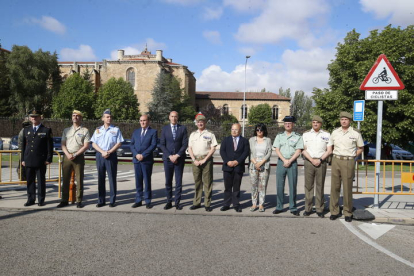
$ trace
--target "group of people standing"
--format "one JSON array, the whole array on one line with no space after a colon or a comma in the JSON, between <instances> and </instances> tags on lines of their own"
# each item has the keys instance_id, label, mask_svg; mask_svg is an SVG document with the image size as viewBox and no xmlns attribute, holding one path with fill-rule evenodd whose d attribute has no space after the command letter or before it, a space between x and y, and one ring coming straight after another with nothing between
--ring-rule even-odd
<instances>
[{"instance_id":1,"label":"group of people standing","mask_svg":"<svg viewBox=\"0 0 414 276\"><path fill-rule=\"evenodd\" d=\"M260 123L255 126L253 136L248 140L241 135L241 126L237 122L231 126L231 135L223 139L220 148L220 154L223 160L224 198L220 211L227 211L232 206L236 212L242 212L240 201L240 188L245 170L247 156L251 160L248 168L250 177L252 205L250 211L264 212L265 196L270 173L270 158L274 149L278 158L276 173L277 204L273 214L283 213L285 179L287 175L289 186L289 211L296 216L300 215L296 204L298 172L297 158L302 154L305 160L305 207L304 216L309 216L312 212L314 193L316 214L323 219L325 210L324 185L327 167L327 159L333 152L330 205L331 220L335 220L339 215L339 200L341 185L343 185L343 198L345 221L352 222L352 186L355 168L355 159L363 150L363 142L361 134L350 126L352 116L346 112L340 112L340 126L330 134L322 129L323 119L317 115L312 118L312 129L301 135L293 131L296 118L287 115L283 120L285 131L278 134L272 144L265 124ZM211 212L213 173L213 155L218 144L215 135L206 128L206 117L201 114L196 117L197 130L188 137L186 126L178 124L178 112L172 111L169 115L170 123L161 129L160 147L163 153L166 199L165 210L173 208L182 210L181 199L183 174L187 147L191 160L195 186L194 200L190 210L201 208L202 195L204 190L204 207L207 212ZM95 129L91 137L89 130L82 126L82 113L75 109L72 114L72 126L64 129L62 136L62 149L64 153L62 169L62 198L58 208L68 205L69 197L69 184L72 170L75 171L77 186L77 207L82 209L84 167L85 163L84 152L88 149L90 140L96 151L96 164L98 172L98 208L106 205L106 195L105 180L108 174L110 190L109 207L116 207L117 184L116 179L118 162L116 151L124 140L120 129L112 124L111 110L107 109L102 114L103 125ZM38 182L38 205L43 207L45 199L45 178L46 166L52 162L53 151L52 130L41 124L41 112L33 109L29 114L31 125L24 128L22 146L22 164L26 169L28 199L24 206L35 205L35 177ZM133 156L135 175L136 194L132 208L141 207L144 200L147 209L151 209L152 192L151 179L154 161L153 154L158 141L157 131L150 126L150 117L143 114L140 118L140 127L133 132L130 145ZM173 187L173 178L175 174L175 191Z\"/></svg>"}]
</instances>

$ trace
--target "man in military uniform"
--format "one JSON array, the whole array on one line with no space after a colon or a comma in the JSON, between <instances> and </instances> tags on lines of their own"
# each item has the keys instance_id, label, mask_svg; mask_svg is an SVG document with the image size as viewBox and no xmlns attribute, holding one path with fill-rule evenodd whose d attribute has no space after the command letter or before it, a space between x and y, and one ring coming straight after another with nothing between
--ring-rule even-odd
<instances>
[{"instance_id":1,"label":"man in military uniform","mask_svg":"<svg viewBox=\"0 0 414 276\"><path fill-rule=\"evenodd\" d=\"M323 122L322 117L315 115L312 119L312 129L303 134L304 149L302 153L305 158L304 164L305 170L305 210L303 214L305 216L309 216L312 212L313 199L315 190L315 206L317 215L322 218L324 217L324 209L325 205L324 194L324 188L327 166L327 159L332 151L332 147L329 143L330 133L321 129Z\"/></svg>"},{"instance_id":2,"label":"man in military uniform","mask_svg":"<svg viewBox=\"0 0 414 276\"><path fill-rule=\"evenodd\" d=\"M41 112L37 110L33 110L28 113L32 124L31 126L27 126L24 130L22 141L22 165L26 167L27 189L28 200L23 206L30 206L35 204L36 194L35 190L36 186L35 181L37 177L38 201L38 206L45 206L46 181L45 177L46 171L46 166L52 162L53 156L53 147L52 130L41 124Z\"/></svg>"},{"instance_id":3,"label":"man in military uniform","mask_svg":"<svg viewBox=\"0 0 414 276\"><path fill-rule=\"evenodd\" d=\"M204 202L206 212L212 212L211 204L213 177L213 160L212 156L216 150L217 142L214 134L206 129L206 116L199 114L196 118L198 130L191 133L189 140L189 146L188 150L193 162L192 166L195 183L195 193L193 203L189 210L194 210L201 207L201 200L204 186L204 193L205 197Z\"/></svg>"},{"instance_id":4,"label":"man in military uniform","mask_svg":"<svg viewBox=\"0 0 414 276\"><path fill-rule=\"evenodd\" d=\"M119 128L111 124L112 118L110 109L106 109L103 113L102 120L104 122L103 126L97 128L94 133L91 139L93 143L92 145L97 152L96 155L96 161L98 173L98 202L96 207L103 207L106 203L106 195L105 182L106 172L108 172L108 177L110 185L110 202L109 207L115 207L116 205L117 184L116 180L117 174L117 165L118 163L116 151L124 140L121 132Z\"/></svg>"},{"instance_id":5,"label":"man in military uniform","mask_svg":"<svg viewBox=\"0 0 414 276\"><path fill-rule=\"evenodd\" d=\"M64 155L62 170L62 176L63 180L62 187L62 196L61 201L57 208L60 208L68 205L69 195L69 186L71 178L72 168L75 172L77 187L76 200L77 204L77 208L82 208L84 170L85 161L84 153L89 147L90 135L88 129L81 125L83 116L81 112L75 109L72 113L72 118L73 126L64 129L62 136L61 144Z\"/></svg>"},{"instance_id":6,"label":"man in military uniform","mask_svg":"<svg viewBox=\"0 0 414 276\"><path fill-rule=\"evenodd\" d=\"M295 120L295 116L287 116L283 119L284 123L285 132L279 133L276 137L273 146L278 157L278 160L276 174L277 198L277 204L276 208L273 212L273 214L281 213L283 209L284 190L286 174L288 176L289 188L289 209L292 214L298 217L300 213L297 209L296 203L297 187L297 178L298 174L297 165L297 160L303 148L303 141L301 135L293 131Z\"/></svg>"},{"instance_id":7,"label":"man in military uniform","mask_svg":"<svg viewBox=\"0 0 414 276\"><path fill-rule=\"evenodd\" d=\"M333 156L331 174L332 172L331 181L330 208L331 215L329 219L334 220L339 217L339 201L341 186L341 181L343 184L343 208L345 217L345 221L350 222L352 221L353 204L352 199L352 190L353 180L355 173L355 159L362 153L364 145L362 137L359 131L350 126L352 115L347 112L340 112L340 122L341 126L333 131L330 138L330 144L333 145Z\"/></svg>"}]
</instances>

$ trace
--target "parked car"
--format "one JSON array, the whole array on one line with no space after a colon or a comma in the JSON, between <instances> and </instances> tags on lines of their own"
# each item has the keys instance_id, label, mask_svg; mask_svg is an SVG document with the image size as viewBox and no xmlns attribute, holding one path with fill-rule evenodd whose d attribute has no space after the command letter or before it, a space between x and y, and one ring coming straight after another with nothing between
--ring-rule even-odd
<instances>
[{"instance_id":1,"label":"parked car","mask_svg":"<svg viewBox=\"0 0 414 276\"><path fill-rule=\"evenodd\" d=\"M413 154L395 145L391 144L392 150L392 158L395 160L412 160L414 156L413 155Z\"/></svg>"},{"instance_id":2,"label":"parked car","mask_svg":"<svg viewBox=\"0 0 414 276\"><path fill-rule=\"evenodd\" d=\"M117 156L119 157L123 157L132 156L132 152L130 148L131 139L125 139L120 148L117 149Z\"/></svg>"},{"instance_id":3,"label":"parked car","mask_svg":"<svg viewBox=\"0 0 414 276\"><path fill-rule=\"evenodd\" d=\"M85 155L91 155L95 156L96 154L96 150L93 148L92 143L93 142L89 142L89 148L85 151Z\"/></svg>"},{"instance_id":4,"label":"parked car","mask_svg":"<svg viewBox=\"0 0 414 276\"><path fill-rule=\"evenodd\" d=\"M156 158L164 156L163 155L163 153L160 147L160 140L158 137L157 141L157 145L153 153L153 157L157 157Z\"/></svg>"},{"instance_id":5,"label":"parked car","mask_svg":"<svg viewBox=\"0 0 414 276\"><path fill-rule=\"evenodd\" d=\"M61 137L53 137L53 150L59 152L61 155L63 152L61 146Z\"/></svg>"},{"instance_id":6,"label":"parked car","mask_svg":"<svg viewBox=\"0 0 414 276\"><path fill-rule=\"evenodd\" d=\"M0 150L3 150L3 141L0 137Z\"/></svg>"},{"instance_id":7,"label":"parked car","mask_svg":"<svg viewBox=\"0 0 414 276\"><path fill-rule=\"evenodd\" d=\"M12 150L16 150L20 149L18 147L18 135L16 135L12 137L10 141L9 149Z\"/></svg>"},{"instance_id":8,"label":"parked car","mask_svg":"<svg viewBox=\"0 0 414 276\"><path fill-rule=\"evenodd\" d=\"M367 155L366 159L375 159L376 157L376 144L370 143L368 144L367 144L369 148L368 157Z\"/></svg>"}]
</instances>

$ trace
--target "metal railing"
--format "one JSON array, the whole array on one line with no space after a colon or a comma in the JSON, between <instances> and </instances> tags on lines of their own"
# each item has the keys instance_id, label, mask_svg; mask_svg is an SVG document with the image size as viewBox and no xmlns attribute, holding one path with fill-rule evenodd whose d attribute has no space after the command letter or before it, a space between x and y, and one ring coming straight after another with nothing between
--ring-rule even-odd
<instances>
[{"instance_id":1,"label":"metal railing","mask_svg":"<svg viewBox=\"0 0 414 276\"><path fill-rule=\"evenodd\" d=\"M26 180L21 180L23 179L22 174L21 154L21 150L0 150L0 156L1 154L0 163L1 168L0 173L0 185L16 184L25 185L27 184ZM57 175L52 176L51 167L52 163L47 165L46 182L58 182L59 186L59 192L60 194L61 172L62 160L60 152L54 151L57 155L58 159L58 164ZM17 172L17 177L12 177L15 176L14 172L17 168L18 173ZM4 178L5 174L3 172L3 168L6 173L9 177ZM13 161L13 157L18 157L18 160ZM7 161L3 161L3 157L6 157ZM4 163L6 163L4 169L3 167Z\"/></svg>"},{"instance_id":2,"label":"metal railing","mask_svg":"<svg viewBox=\"0 0 414 276\"><path fill-rule=\"evenodd\" d=\"M358 160L357 162L355 179L354 194L367 194L390 195L414 195L414 189L413 185L414 181L414 172L413 167L414 161L390 160ZM377 177L380 184L378 190L376 185ZM380 166L380 173L376 174L377 166ZM365 165L360 167L360 166L363 161Z\"/></svg>"}]
</instances>

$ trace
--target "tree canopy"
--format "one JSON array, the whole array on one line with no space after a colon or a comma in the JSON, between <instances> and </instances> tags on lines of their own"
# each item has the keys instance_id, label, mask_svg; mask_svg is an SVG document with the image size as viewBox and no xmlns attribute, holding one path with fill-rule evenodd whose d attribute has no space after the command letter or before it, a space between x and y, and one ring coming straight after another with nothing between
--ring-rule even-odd
<instances>
[{"instance_id":1,"label":"tree canopy","mask_svg":"<svg viewBox=\"0 0 414 276\"><path fill-rule=\"evenodd\" d=\"M264 104L260 104L256 106L252 106L248 114L248 118L249 124L250 124L254 125L259 123L270 124L273 122L272 117L272 111L270 105L266 103Z\"/></svg>"},{"instance_id":2,"label":"tree canopy","mask_svg":"<svg viewBox=\"0 0 414 276\"><path fill-rule=\"evenodd\" d=\"M330 74L329 89L314 88L313 97L316 104L315 112L323 118L325 127L330 130L339 125L339 111L347 111L352 113L353 101L365 99L365 91L358 90L361 84L380 54L385 54L404 84L406 89L398 92L398 101L384 101L383 118L383 141L402 145L413 140L414 134L414 31L413 24L404 29L399 27L395 28L390 25L381 31L373 30L368 37L361 39L359 34L354 30L348 33L343 43L338 43L336 57L328 67ZM372 142L376 140L377 124L377 101L366 101L365 110L365 118L361 125L361 129L364 139Z\"/></svg>"},{"instance_id":3,"label":"tree canopy","mask_svg":"<svg viewBox=\"0 0 414 276\"><path fill-rule=\"evenodd\" d=\"M304 91L300 90L299 91L295 91L295 95L291 101L291 112L293 116L295 116L296 120L296 124L299 126L306 126L311 121L312 105L313 102L310 96L305 95Z\"/></svg>"},{"instance_id":4,"label":"tree canopy","mask_svg":"<svg viewBox=\"0 0 414 276\"><path fill-rule=\"evenodd\" d=\"M11 95L10 86L10 81L9 74L8 70L6 66L6 61L8 53L4 52L5 51L0 51L0 116L10 116L13 112L14 110L10 104L9 101ZM0 43L0 47L1 49L1 45Z\"/></svg>"},{"instance_id":5,"label":"tree canopy","mask_svg":"<svg viewBox=\"0 0 414 276\"><path fill-rule=\"evenodd\" d=\"M53 117L58 118L70 118L73 110L75 109L79 110L84 113L84 118L94 118L95 116L93 108L93 104L95 99L94 88L92 84L88 81L83 78L79 73L75 73L66 79L67 80L63 83L59 92L53 99L52 105L53 109Z\"/></svg>"},{"instance_id":6,"label":"tree canopy","mask_svg":"<svg viewBox=\"0 0 414 276\"><path fill-rule=\"evenodd\" d=\"M130 83L121 78L117 79L112 76L99 90L95 106L95 116L100 119L105 109L110 108L113 116L115 120L136 120L140 117L138 100Z\"/></svg>"}]
</instances>

